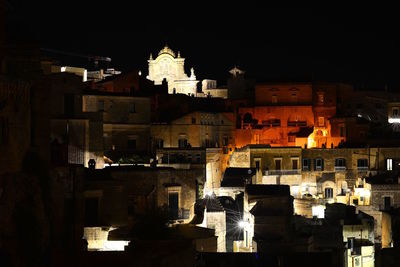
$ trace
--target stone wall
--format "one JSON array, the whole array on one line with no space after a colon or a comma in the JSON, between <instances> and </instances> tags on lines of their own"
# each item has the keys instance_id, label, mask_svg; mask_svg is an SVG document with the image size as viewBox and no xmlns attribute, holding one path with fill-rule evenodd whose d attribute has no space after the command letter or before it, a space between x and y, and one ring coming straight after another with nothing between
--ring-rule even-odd
<instances>
[{"instance_id":1,"label":"stone wall","mask_svg":"<svg viewBox=\"0 0 400 267\"><path fill-rule=\"evenodd\" d=\"M215 236L217 236L217 252L226 252L226 213L225 211L221 212L209 212L208 213L206 209L204 211L205 217L201 226L206 227L211 229L215 229Z\"/></svg>"}]
</instances>

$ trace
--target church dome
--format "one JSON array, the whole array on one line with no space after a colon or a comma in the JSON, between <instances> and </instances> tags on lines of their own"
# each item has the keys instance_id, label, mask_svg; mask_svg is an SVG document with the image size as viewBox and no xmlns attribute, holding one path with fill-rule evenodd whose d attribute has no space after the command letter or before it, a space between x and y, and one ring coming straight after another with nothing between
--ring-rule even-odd
<instances>
[{"instance_id":1,"label":"church dome","mask_svg":"<svg viewBox=\"0 0 400 267\"><path fill-rule=\"evenodd\" d=\"M175 57L175 53L166 45L165 46L163 49L162 48L158 54L159 55L164 54L168 54L172 56L173 57Z\"/></svg>"}]
</instances>

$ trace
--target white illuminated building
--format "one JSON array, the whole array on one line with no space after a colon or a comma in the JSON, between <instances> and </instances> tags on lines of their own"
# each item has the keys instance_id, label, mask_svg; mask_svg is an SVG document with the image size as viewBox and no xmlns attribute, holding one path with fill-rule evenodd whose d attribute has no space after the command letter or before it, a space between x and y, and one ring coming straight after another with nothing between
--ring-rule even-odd
<instances>
[{"instance_id":1,"label":"white illuminated building","mask_svg":"<svg viewBox=\"0 0 400 267\"><path fill-rule=\"evenodd\" d=\"M154 85L160 85L165 78L168 84L168 93L171 94L177 93L197 96L197 83L199 82L196 78L193 67L191 69L191 73L189 77L185 72L184 67L184 63L185 59L180 57L180 51L177 55L166 45L158 54L157 58L153 59L151 53L148 61L149 65L149 73L147 79L154 81Z\"/></svg>"}]
</instances>

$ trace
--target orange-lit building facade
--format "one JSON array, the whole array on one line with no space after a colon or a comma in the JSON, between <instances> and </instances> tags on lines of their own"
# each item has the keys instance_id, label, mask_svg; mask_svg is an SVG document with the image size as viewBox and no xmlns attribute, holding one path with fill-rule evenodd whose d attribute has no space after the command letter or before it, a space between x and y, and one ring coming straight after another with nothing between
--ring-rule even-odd
<instances>
[{"instance_id":1,"label":"orange-lit building facade","mask_svg":"<svg viewBox=\"0 0 400 267\"><path fill-rule=\"evenodd\" d=\"M300 146L304 148L330 148L336 147L342 142L346 142L346 121L335 118L336 112L336 88L346 86L339 84L311 83L269 83L255 85L255 106L251 107L241 107L238 111L238 118L240 118L240 126L236 131L235 135L236 141L236 147L240 147L250 144L265 144L273 146Z\"/></svg>"}]
</instances>

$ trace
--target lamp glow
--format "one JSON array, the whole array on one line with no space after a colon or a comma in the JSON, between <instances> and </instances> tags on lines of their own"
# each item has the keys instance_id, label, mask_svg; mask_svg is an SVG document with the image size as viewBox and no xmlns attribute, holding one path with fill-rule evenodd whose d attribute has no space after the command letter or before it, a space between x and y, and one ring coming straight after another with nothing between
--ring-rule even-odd
<instances>
[{"instance_id":1,"label":"lamp glow","mask_svg":"<svg viewBox=\"0 0 400 267\"><path fill-rule=\"evenodd\" d=\"M245 221L242 220L238 222L238 226L241 228L244 228L249 224Z\"/></svg>"},{"instance_id":2,"label":"lamp glow","mask_svg":"<svg viewBox=\"0 0 400 267\"><path fill-rule=\"evenodd\" d=\"M390 123L400 123L400 118L389 118L388 121Z\"/></svg>"}]
</instances>

